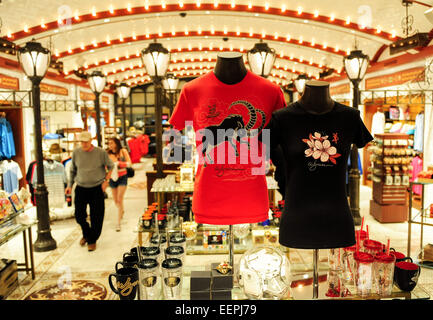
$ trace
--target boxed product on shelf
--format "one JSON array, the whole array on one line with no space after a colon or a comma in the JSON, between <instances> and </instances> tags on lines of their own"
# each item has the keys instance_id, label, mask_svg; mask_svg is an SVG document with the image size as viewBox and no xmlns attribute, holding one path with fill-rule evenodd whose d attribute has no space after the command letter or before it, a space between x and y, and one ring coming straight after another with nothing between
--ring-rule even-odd
<instances>
[{"instance_id":1,"label":"boxed product on shelf","mask_svg":"<svg viewBox=\"0 0 433 320\"><path fill-rule=\"evenodd\" d=\"M279 243L279 230L277 229L268 228L264 229L254 229L252 230L252 234L253 244L256 245L267 244L274 245L278 245Z\"/></svg>"},{"instance_id":2,"label":"boxed product on shelf","mask_svg":"<svg viewBox=\"0 0 433 320\"><path fill-rule=\"evenodd\" d=\"M17 262L16 260L0 259L0 299L5 299L18 285L18 273Z\"/></svg>"}]
</instances>

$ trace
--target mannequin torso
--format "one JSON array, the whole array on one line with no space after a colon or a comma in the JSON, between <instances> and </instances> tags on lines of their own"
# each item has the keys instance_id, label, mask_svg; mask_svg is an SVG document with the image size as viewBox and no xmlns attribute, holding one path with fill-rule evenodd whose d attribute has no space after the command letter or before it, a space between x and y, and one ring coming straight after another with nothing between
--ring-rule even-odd
<instances>
[{"instance_id":1,"label":"mannequin torso","mask_svg":"<svg viewBox=\"0 0 433 320\"><path fill-rule=\"evenodd\" d=\"M324 81L319 81L311 80L306 83L305 88L302 97L298 101L301 107L306 111L310 113L319 115L324 114L332 110L335 103L332 99L330 95L329 88L329 83Z\"/></svg>"},{"instance_id":2,"label":"mannequin torso","mask_svg":"<svg viewBox=\"0 0 433 320\"><path fill-rule=\"evenodd\" d=\"M216 65L213 72L218 79L222 82L230 85L238 83L242 81L247 74L247 70L244 64L242 54L240 53L228 52L218 53Z\"/></svg>"}]
</instances>

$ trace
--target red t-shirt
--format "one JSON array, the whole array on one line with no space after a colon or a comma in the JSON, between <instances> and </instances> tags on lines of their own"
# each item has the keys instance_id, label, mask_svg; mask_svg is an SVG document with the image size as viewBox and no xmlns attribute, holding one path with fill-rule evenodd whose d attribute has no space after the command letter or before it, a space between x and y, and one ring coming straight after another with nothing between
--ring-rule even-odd
<instances>
[{"instance_id":1,"label":"red t-shirt","mask_svg":"<svg viewBox=\"0 0 433 320\"><path fill-rule=\"evenodd\" d=\"M257 138L257 132L264 128L269 121L273 111L285 106L284 96L281 89L277 85L249 71L243 80L237 84L229 85L221 82L212 71L184 85L175 109L169 121L175 129L182 130L188 121L192 122L196 135L197 152L200 158L195 181L192 209L195 215L196 222L217 225L228 225L246 223L255 223L265 221L268 217L268 193L264 169L259 175L254 169L262 167L261 144ZM228 139L224 140L224 134L217 135L218 129L232 129L225 132ZM245 132L249 132L254 135L249 138L245 136ZM248 147L247 140L250 140L250 151Z\"/></svg>"}]
</instances>

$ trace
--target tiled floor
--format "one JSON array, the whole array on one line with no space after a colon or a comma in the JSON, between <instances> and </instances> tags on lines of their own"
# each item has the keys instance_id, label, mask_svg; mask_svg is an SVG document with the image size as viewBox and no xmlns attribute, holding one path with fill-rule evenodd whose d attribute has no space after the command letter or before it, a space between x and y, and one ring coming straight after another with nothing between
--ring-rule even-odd
<instances>
[{"instance_id":1,"label":"tiled floor","mask_svg":"<svg viewBox=\"0 0 433 320\"><path fill-rule=\"evenodd\" d=\"M145 171L151 168L150 160L137 165L136 176L130 180L125 199L125 216L121 232L115 232L115 225L117 210L111 198L106 200L106 211L102 234L97 244L97 250L93 252L88 252L86 247L80 247L78 242L81 237L81 231L74 219L55 221L51 224L53 238L57 241L57 250L41 253L35 252L36 279L32 280L30 276L22 272L19 273L20 286L7 298L12 300L23 299L31 293L49 284L60 283L65 280L91 280L102 284L106 287L108 294L106 299L115 299L116 297L109 287L108 280L108 275L114 271L114 264L121 259L122 254L137 244L137 233L135 232L137 221L147 204L145 185ZM371 238L384 242L390 237L392 247L401 252L406 253L408 223L400 223L382 224L376 221L369 213L369 200L371 196L371 189L362 186L361 193L361 213L369 227ZM0 247L0 257L23 261L22 237L18 236L6 244ZM306 272L311 271L312 250L296 250L290 249L290 259L292 263L300 263ZM227 259L223 256L216 256L200 255L196 256L188 255L185 261L187 266L208 265L212 262L220 262ZM433 269L422 268L419 284L433 297ZM416 226L412 232L412 257L415 258L419 251L419 240L420 228ZM326 272L327 250L319 250L321 272ZM424 234L424 243L433 243L433 230L426 227ZM32 228L33 239L36 239L36 227ZM236 255L235 264L241 256Z\"/></svg>"}]
</instances>

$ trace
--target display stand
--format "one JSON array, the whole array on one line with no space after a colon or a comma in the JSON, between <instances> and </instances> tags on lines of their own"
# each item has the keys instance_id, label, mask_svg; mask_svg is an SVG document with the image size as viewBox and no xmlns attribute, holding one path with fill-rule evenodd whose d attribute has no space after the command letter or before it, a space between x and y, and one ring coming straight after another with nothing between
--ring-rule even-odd
<instances>
[{"instance_id":1,"label":"display stand","mask_svg":"<svg viewBox=\"0 0 433 320\"><path fill-rule=\"evenodd\" d=\"M409 170L409 166L412 160L412 151L408 148L409 144L408 141L409 137L407 134L392 133L376 134L375 138L378 143L374 148L373 163L372 173L373 171L373 198L370 202L370 214L381 223L395 222L403 222L407 220L407 194L406 190L409 185L410 175Z\"/></svg>"},{"instance_id":2,"label":"display stand","mask_svg":"<svg viewBox=\"0 0 433 320\"><path fill-rule=\"evenodd\" d=\"M319 255L319 251L318 249L314 249L313 252L313 299L318 299L319 293L319 282L318 265Z\"/></svg>"},{"instance_id":3,"label":"display stand","mask_svg":"<svg viewBox=\"0 0 433 320\"><path fill-rule=\"evenodd\" d=\"M433 218L427 216L427 211L424 206L425 194L425 186L433 186L433 182L425 182L415 181L410 183L409 192L408 230L407 251L407 256L410 257L411 251L411 234L412 224L418 224L421 226L420 239L420 249L422 254L423 246L424 226L428 226L433 227ZM420 185L422 189L421 196L421 209L419 210L417 215L413 216L412 213L413 203L412 199L413 193L413 185ZM414 219L420 217L419 221Z\"/></svg>"}]
</instances>

